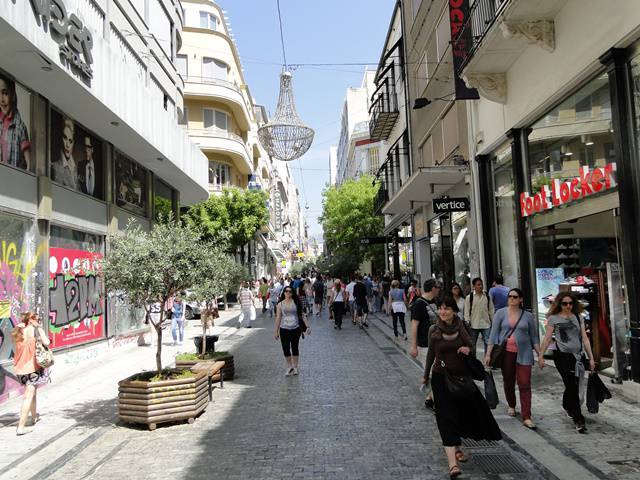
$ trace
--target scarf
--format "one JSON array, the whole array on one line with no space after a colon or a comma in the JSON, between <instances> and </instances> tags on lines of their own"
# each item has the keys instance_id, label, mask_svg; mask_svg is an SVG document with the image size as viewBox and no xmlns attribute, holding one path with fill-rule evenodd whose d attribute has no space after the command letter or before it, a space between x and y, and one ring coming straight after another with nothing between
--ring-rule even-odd
<instances>
[{"instance_id":1,"label":"scarf","mask_svg":"<svg viewBox=\"0 0 640 480\"><path fill-rule=\"evenodd\" d=\"M456 314L451 324L448 324L439 318L436 323L436 327L442 334L449 335L453 335L459 332L462 324L460 319Z\"/></svg>"}]
</instances>

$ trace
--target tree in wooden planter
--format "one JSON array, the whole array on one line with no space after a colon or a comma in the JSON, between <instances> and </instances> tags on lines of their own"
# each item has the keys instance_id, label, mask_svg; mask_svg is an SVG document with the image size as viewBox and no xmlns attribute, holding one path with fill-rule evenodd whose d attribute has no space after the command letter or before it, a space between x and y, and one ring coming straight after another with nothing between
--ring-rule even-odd
<instances>
[{"instance_id":1,"label":"tree in wooden planter","mask_svg":"<svg viewBox=\"0 0 640 480\"><path fill-rule=\"evenodd\" d=\"M211 246L208 251L199 269L200 276L197 282L192 287L190 291L190 300L196 301L205 304L201 314L202 330L201 356L203 359L206 352L206 336L208 329L213 326L214 319L218 317L217 298L225 293L228 285L233 273L237 266L233 258L220 247L215 247Z\"/></svg>"},{"instance_id":2,"label":"tree in wooden planter","mask_svg":"<svg viewBox=\"0 0 640 480\"><path fill-rule=\"evenodd\" d=\"M193 229L178 222L169 221L155 224L149 232L143 230L133 222L129 223L123 231L109 237L109 249L101 264L107 291L124 293L132 305L145 308L147 321L153 326L157 336L156 365L158 374L162 373L162 324L165 319L165 305L177 293L197 285L202 275L202 268L207 262L207 256L214 246L201 241L199 233ZM150 315L153 305L160 305L158 316Z\"/></svg>"}]
</instances>

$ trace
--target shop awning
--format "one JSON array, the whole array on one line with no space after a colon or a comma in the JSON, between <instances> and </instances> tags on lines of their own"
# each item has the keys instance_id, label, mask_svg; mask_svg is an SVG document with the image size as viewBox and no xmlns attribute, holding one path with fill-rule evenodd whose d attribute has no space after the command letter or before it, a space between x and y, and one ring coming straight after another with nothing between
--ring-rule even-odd
<instances>
[{"instance_id":1,"label":"shop awning","mask_svg":"<svg viewBox=\"0 0 640 480\"><path fill-rule=\"evenodd\" d=\"M469 173L469 166L439 166L437 167L422 167L418 169L392 198L382 207L382 214L396 214L408 211L412 209L412 202L429 202L445 193L453 186L464 180L464 176Z\"/></svg>"}]
</instances>

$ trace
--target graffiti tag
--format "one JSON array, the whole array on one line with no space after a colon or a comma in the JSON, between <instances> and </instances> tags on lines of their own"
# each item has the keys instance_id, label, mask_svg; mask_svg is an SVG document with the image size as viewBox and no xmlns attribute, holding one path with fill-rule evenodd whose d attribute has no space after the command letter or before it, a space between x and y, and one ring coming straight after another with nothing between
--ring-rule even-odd
<instances>
[{"instance_id":1,"label":"graffiti tag","mask_svg":"<svg viewBox=\"0 0 640 480\"><path fill-rule=\"evenodd\" d=\"M71 323L102 315L103 313L102 291L100 277L93 275L79 275L69 280L65 280L65 274L57 274L53 280L53 285L49 290L49 298L50 312L56 312L51 323L57 327L61 327Z\"/></svg>"}]
</instances>

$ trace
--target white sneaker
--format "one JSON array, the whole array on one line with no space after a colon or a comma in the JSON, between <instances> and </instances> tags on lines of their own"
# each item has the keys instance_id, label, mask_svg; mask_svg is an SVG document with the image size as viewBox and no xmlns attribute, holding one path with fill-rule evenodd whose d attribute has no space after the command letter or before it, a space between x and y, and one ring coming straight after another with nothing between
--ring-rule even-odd
<instances>
[{"instance_id":1,"label":"white sneaker","mask_svg":"<svg viewBox=\"0 0 640 480\"><path fill-rule=\"evenodd\" d=\"M291 368L287 368L285 372L285 376L290 376L294 374L294 368L290 367Z\"/></svg>"},{"instance_id":2,"label":"white sneaker","mask_svg":"<svg viewBox=\"0 0 640 480\"><path fill-rule=\"evenodd\" d=\"M293 368L293 375L298 375L299 373L298 368Z\"/></svg>"}]
</instances>

